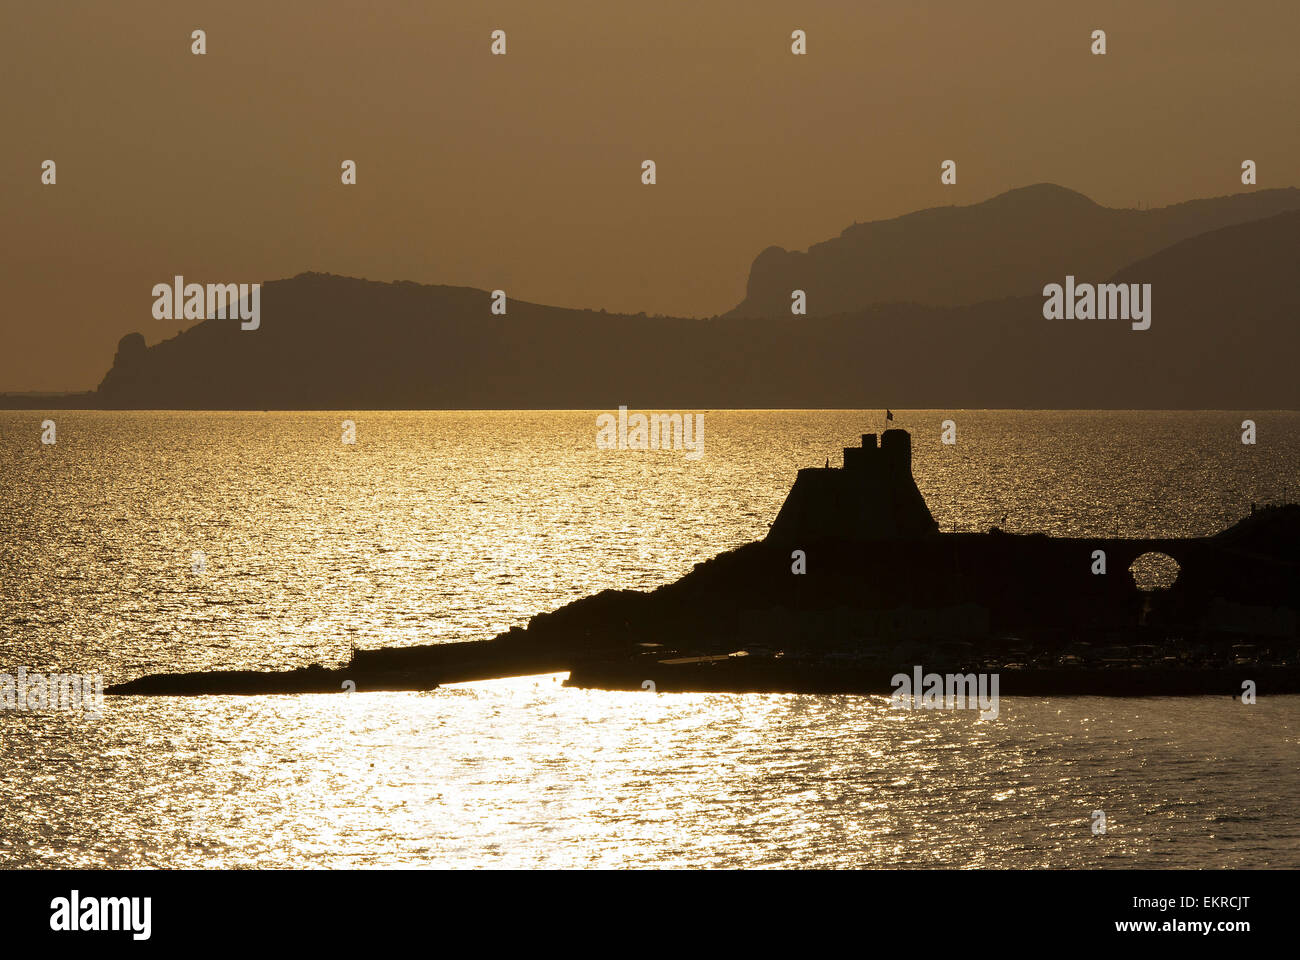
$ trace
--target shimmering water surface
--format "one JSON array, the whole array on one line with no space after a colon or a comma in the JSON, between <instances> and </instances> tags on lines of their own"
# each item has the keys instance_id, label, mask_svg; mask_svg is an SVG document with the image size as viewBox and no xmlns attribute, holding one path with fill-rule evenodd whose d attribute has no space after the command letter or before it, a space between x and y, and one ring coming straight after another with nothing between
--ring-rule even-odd
<instances>
[{"instance_id":1,"label":"shimmering water surface","mask_svg":"<svg viewBox=\"0 0 1300 960\"><path fill-rule=\"evenodd\" d=\"M1004 698L996 721L961 713L891 711L881 697L671 695L571 691L549 676L453 686L429 692L251 698L108 698L103 716L0 711L0 860L19 866L661 865L756 866L1300 866L1300 697L1265 698L1249 708L1231 699ZM596 449L594 412L198 413L0 412L0 670L99 671L111 681L164 670L341 664L350 648L483 638L605 587L649 589L677 578L699 561L765 534L799 467L839 462L839 449L882 427L877 413L706 411L703 457ZM916 481L944 529L989 526L1067 534L1198 535L1214 532L1256 503L1298 496L1300 413L1147 413L930 411L895 414L913 434ZM957 445L939 443L941 420L957 421ZM1257 420L1259 443L1242 445L1240 423ZM57 421L57 443L40 444L43 419ZM1094 809L1106 811L1108 834L1090 833ZM356 444L341 443L343 418L356 421Z\"/></svg>"}]
</instances>

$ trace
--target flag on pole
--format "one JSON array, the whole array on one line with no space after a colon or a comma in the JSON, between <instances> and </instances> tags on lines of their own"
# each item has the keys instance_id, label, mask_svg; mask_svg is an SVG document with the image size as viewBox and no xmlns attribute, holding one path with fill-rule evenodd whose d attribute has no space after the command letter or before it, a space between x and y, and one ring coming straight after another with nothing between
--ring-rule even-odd
<instances>
[{"instance_id":1,"label":"flag on pole","mask_svg":"<svg viewBox=\"0 0 1300 960\"><path fill-rule=\"evenodd\" d=\"M893 415L891 410L887 409L886 414L886 421L893 421L894 419Z\"/></svg>"}]
</instances>

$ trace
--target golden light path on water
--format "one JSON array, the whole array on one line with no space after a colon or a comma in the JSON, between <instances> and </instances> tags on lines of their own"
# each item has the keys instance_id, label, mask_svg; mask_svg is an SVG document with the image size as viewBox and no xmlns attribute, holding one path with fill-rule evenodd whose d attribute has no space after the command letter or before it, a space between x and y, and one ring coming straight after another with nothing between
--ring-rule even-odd
<instances>
[{"instance_id":1,"label":"golden light path on water","mask_svg":"<svg viewBox=\"0 0 1300 960\"><path fill-rule=\"evenodd\" d=\"M996 721L966 712L895 711L884 697L751 696L589 692L562 688L557 675L451 686L422 694L128 700L96 722L83 718L75 767L64 737L50 728L6 779L23 782L21 821L42 826L24 842L6 834L5 858L21 865L366 866L1170 866L1209 860L1227 866L1295 865L1300 842L1296 821L1297 698L1266 698L1248 712L1229 698L1110 700L1099 698L1003 699ZM1094 808L1107 814L1107 835L1090 833Z\"/></svg>"},{"instance_id":2,"label":"golden light path on water","mask_svg":"<svg viewBox=\"0 0 1300 960\"><path fill-rule=\"evenodd\" d=\"M0 862L18 866L616 866L1300 866L1300 697L1264 698L1251 708L1226 698L1002 700L996 721L961 712L892 711L883 697L725 696L582 692L545 677L450 686L428 692L249 698L109 698L101 715L0 711ZM881 424L861 412L707 411L704 458L595 450L595 413L58 413L59 444L39 445L41 415L0 411L0 670L101 671L113 680L159 671L281 667L346 661L349 647L480 639L604 588L653 589L722 551L762 536L800 466L818 465ZM1261 445L1242 449L1239 413L895 412L914 435L916 479L940 524L1073 534L1201 535L1298 485L1300 415L1259 413ZM960 427L957 447L939 444L939 423L952 416ZM357 421L357 445L340 444L341 419ZM1107 814L1106 836L1090 832L1095 809Z\"/></svg>"}]
</instances>

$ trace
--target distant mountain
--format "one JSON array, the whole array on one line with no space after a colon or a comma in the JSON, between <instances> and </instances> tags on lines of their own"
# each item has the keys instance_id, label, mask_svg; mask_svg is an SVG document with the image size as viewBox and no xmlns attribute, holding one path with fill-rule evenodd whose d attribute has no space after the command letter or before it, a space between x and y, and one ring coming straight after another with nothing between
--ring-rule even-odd
<instances>
[{"instance_id":1,"label":"distant mountain","mask_svg":"<svg viewBox=\"0 0 1300 960\"><path fill-rule=\"evenodd\" d=\"M1295 369L1300 353L1300 284L1295 277L1300 243L1300 211L1202 234L1123 268L1105 281L1152 284L1152 322L1149 330L1136 331L1124 320L1045 320L1041 295L953 308L887 306L818 320L836 332L827 336L848 352L863 344L857 365L860 378L892 384L903 407L993 407L1143 409L1300 409L1300 380ZM849 377L856 363L828 351L824 368L830 376ZM1103 282L1103 278L1081 276L1078 281ZM888 346L867 351L866 341Z\"/></svg>"},{"instance_id":2,"label":"distant mountain","mask_svg":"<svg viewBox=\"0 0 1300 960\"><path fill-rule=\"evenodd\" d=\"M1065 274L1105 278L1127 264L1195 235L1300 208L1300 188L1271 189L1182 203L1154 210L1105 208L1076 192L1048 183L1011 190L977 205L932 208L892 219L852 225L837 238L813 245L807 252L792 252L771 246L758 255L751 268L745 299L727 316L791 317L791 291L806 290L809 316L825 316L892 302L955 306L1020 295Z\"/></svg>"},{"instance_id":3,"label":"distant mountain","mask_svg":"<svg viewBox=\"0 0 1300 960\"><path fill-rule=\"evenodd\" d=\"M683 319L608 314L509 301L507 316L491 315L489 293L471 288L378 282L310 273L263 285L260 330L242 331L237 320L209 320L150 348L138 333L126 336L94 402L112 408L308 409L461 408L631 408L674 410L745 407L1287 408L1300 409L1300 382L1294 367L1300 351L1300 285L1296 281L1299 211L1198 235L1109 274L1076 276L1080 282L1152 283L1151 329L1135 332L1125 320L1045 320L1042 284L1064 281L1065 271L1037 275L1016 296L960 308L894 304L825 317Z\"/></svg>"}]
</instances>

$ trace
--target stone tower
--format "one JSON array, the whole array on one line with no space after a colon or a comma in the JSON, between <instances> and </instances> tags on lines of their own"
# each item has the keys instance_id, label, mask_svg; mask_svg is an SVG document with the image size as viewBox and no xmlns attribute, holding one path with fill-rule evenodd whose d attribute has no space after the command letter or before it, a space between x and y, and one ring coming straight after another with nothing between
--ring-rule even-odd
<instances>
[{"instance_id":1,"label":"stone tower","mask_svg":"<svg viewBox=\"0 0 1300 960\"><path fill-rule=\"evenodd\" d=\"M903 429L888 429L883 434L878 448L876 434L863 434L861 447L844 449L844 468L808 468L799 470L797 479L769 532L767 540L796 542L830 538L873 540L922 537L939 531L911 473L911 435Z\"/></svg>"}]
</instances>

